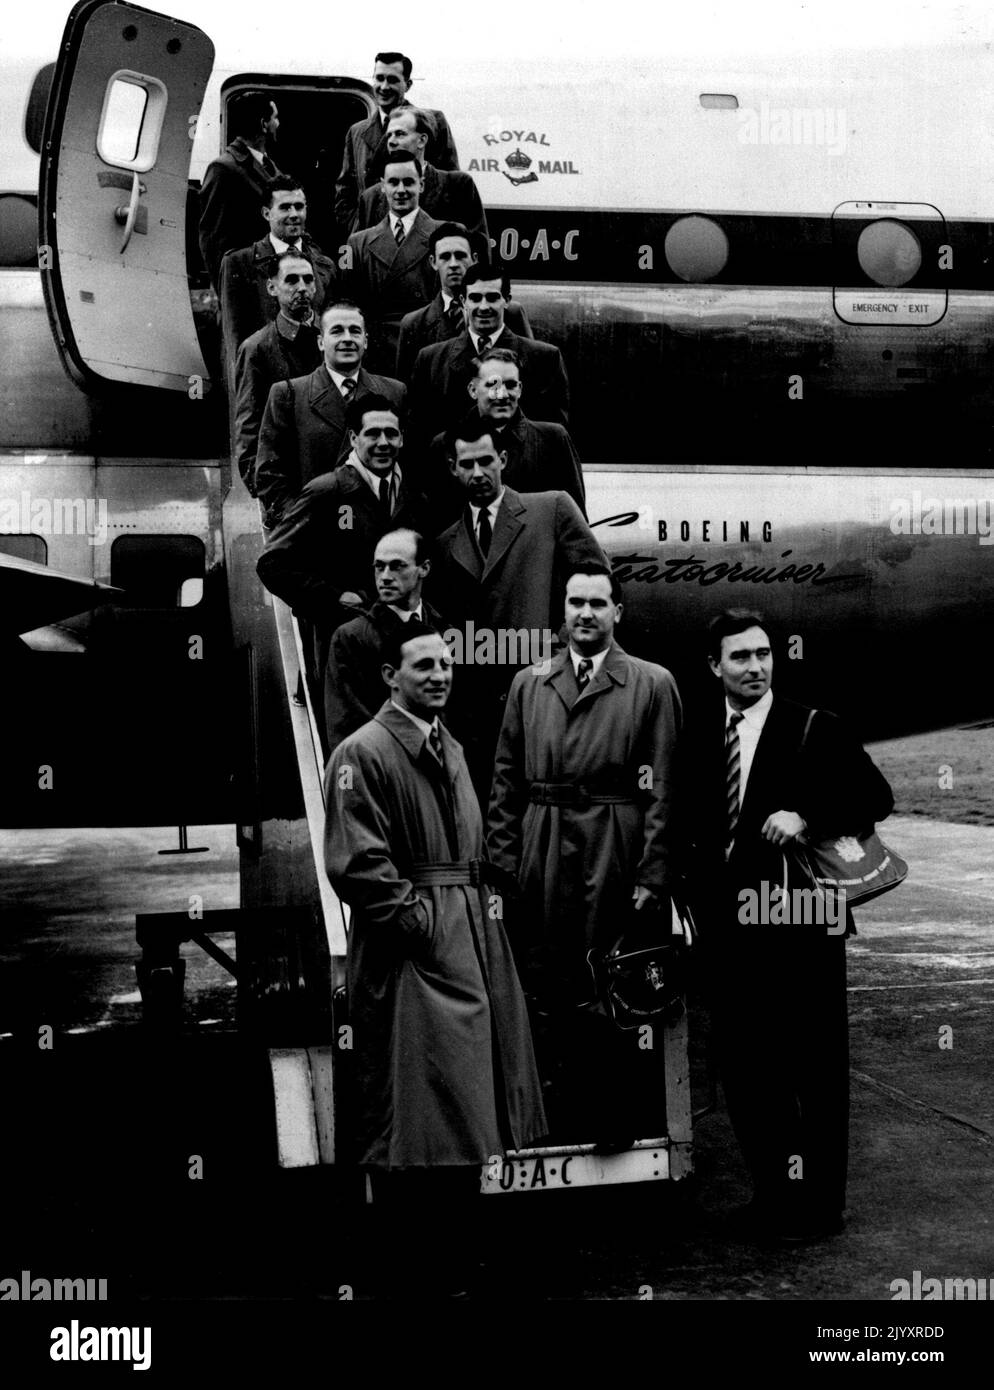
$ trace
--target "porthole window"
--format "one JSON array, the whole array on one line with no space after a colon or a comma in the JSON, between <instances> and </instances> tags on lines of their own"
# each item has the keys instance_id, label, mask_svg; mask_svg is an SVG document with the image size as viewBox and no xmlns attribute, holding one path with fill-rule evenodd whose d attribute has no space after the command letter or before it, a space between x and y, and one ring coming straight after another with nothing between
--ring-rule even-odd
<instances>
[{"instance_id":1,"label":"porthole window","mask_svg":"<svg viewBox=\"0 0 994 1390\"><path fill-rule=\"evenodd\" d=\"M866 226L860 234L857 244L857 254L860 266L864 272L874 283L883 287L897 287L905 285L917 274L922 262L921 246L918 238L907 225L891 219L881 219Z\"/></svg>"},{"instance_id":2,"label":"porthole window","mask_svg":"<svg viewBox=\"0 0 994 1390\"><path fill-rule=\"evenodd\" d=\"M664 253L669 267L680 279L690 282L708 281L721 273L727 262L729 254L728 238L722 228L709 218L694 215L681 218L670 226L664 241Z\"/></svg>"},{"instance_id":3,"label":"porthole window","mask_svg":"<svg viewBox=\"0 0 994 1390\"><path fill-rule=\"evenodd\" d=\"M168 609L194 607L202 599L205 567L205 548L200 538L178 535L129 535L116 538L111 547L111 583L124 590L127 602L133 607Z\"/></svg>"},{"instance_id":4,"label":"porthole window","mask_svg":"<svg viewBox=\"0 0 994 1390\"><path fill-rule=\"evenodd\" d=\"M47 565L48 545L43 537L29 533L0 533L0 554L42 565Z\"/></svg>"},{"instance_id":5,"label":"porthole window","mask_svg":"<svg viewBox=\"0 0 994 1390\"><path fill-rule=\"evenodd\" d=\"M97 153L107 164L146 173L155 164L166 105L167 96L165 87L156 79L133 72L121 70L112 75L107 84L97 137Z\"/></svg>"}]
</instances>

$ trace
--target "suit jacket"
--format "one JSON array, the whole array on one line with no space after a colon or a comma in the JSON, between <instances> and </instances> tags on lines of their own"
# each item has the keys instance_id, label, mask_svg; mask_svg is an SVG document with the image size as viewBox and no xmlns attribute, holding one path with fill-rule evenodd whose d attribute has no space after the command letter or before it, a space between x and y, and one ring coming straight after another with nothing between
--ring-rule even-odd
<instances>
[{"instance_id":1,"label":"suit jacket","mask_svg":"<svg viewBox=\"0 0 994 1390\"><path fill-rule=\"evenodd\" d=\"M424 183L419 202L426 214L438 221L455 221L463 224L477 242L480 249L489 249L489 242L480 240L489 236L483 204L472 176L465 172L439 170L427 163L424 170ZM363 192L359 200L357 213L351 231L373 227L388 215L386 198L379 184L374 184Z\"/></svg>"},{"instance_id":2,"label":"suit jacket","mask_svg":"<svg viewBox=\"0 0 994 1390\"><path fill-rule=\"evenodd\" d=\"M351 450L345 425L345 402L323 363L308 376L275 383L271 389L263 414L258 443L255 476L256 494L263 503L268 525L274 524L291 500L313 479L338 467ZM379 393L391 401L399 413L403 410L407 388L392 378L377 376L360 368L356 394Z\"/></svg>"},{"instance_id":3,"label":"suit jacket","mask_svg":"<svg viewBox=\"0 0 994 1390\"><path fill-rule=\"evenodd\" d=\"M243 341L238 350L235 371L234 457L242 478L251 494L255 496L255 468L259 431L271 387L277 382L308 375L319 366L321 359L315 326L303 326L294 338L289 337L284 318L280 316Z\"/></svg>"},{"instance_id":4,"label":"suit jacket","mask_svg":"<svg viewBox=\"0 0 994 1390\"><path fill-rule=\"evenodd\" d=\"M585 518L585 490L581 463L569 434L561 425L529 420L519 410L507 425L494 436L498 449L506 452L507 460L502 473L502 481L519 493L564 491L574 500ZM464 504L464 493L460 484L452 477L444 447L444 432L434 438L427 456L427 471L420 485L431 500L434 513L447 524L454 520Z\"/></svg>"},{"instance_id":5,"label":"suit jacket","mask_svg":"<svg viewBox=\"0 0 994 1390\"><path fill-rule=\"evenodd\" d=\"M265 168L258 163L244 139L237 136L219 158L208 164L200 190L200 207L199 240L201 251L213 285L219 289L222 258L227 251L249 246L262 224L261 208L267 199L267 180L281 172L268 156Z\"/></svg>"},{"instance_id":6,"label":"suit jacket","mask_svg":"<svg viewBox=\"0 0 994 1390\"><path fill-rule=\"evenodd\" d=\"M794 810L808 823L810 837L862 833L890 813L894 801L888 784L851 732L833 713L817 711L802 753L800 749L810 709L775 695L756 749L738 819L732 853L725 864L727 820L724 701L689 729L684 767L684 819L692 851L692 880L704 930L743 932L737 917L738 894L745 888L760 892L764 882L772 887L784 882L783 852L760 835L767 816L779 810ZM789 888L806 886L799 876L791 876Z\"/></svg>"},{"instance_id":7,"label":"suit jacket","mask_svg":"<svg viewBox=\"0 0 994 1390\"><path fill-rule=\"evenodd\" d=\"M416 358L411 380L412 404L411 433L414 445L424 447L439 432L461 422L465 415L468 399L466 385L473 372L474 348L467 330L459 336L422 349ZM549 421L568 427L568 381L562 355L555 346L533 339L519 337L505 327L496 346L513 350L519 357L523 382L522 405L531 420Z\"/></svg>"},{"instance_id":8,"label":"suit jacket","mask_svg":"<svg viewBox=\"0 0 994 1390\"><path fill-rule=\"evenodd\" d=\"M456 337L465 332L465 324L461 313L456 326L445 316L443 296L439 291L427 306L404 315L400 325L397 355L396 377L409 384L418 353L424 347ZM524 307L511 299L505 304L505 322L508 330L521 337L534 338Z\"/></svg>"},{"instance_id":9,"label":"suit jacket","mask_svg":"<svg viewBox=\"0 0 994 1390\"><path fill-rule=\"evenodd\" d=\"M365 312L370 335L370 350L381 367L395 363L400 323L405 314L428 303L435 293L436 275L429 258L429 237L438 223L419 208L410 233L398 248L387 216L374 227L353 233L348 239L350 265L344 276L346 294L357 302Z\"/></svg>"},{"instance_id":10,"label":"suit jacket","mask_svg":"<svg viewBox=\"0 0 994 1390\"><path fill-rule=\"evenodd\" d=\"M387 690L381 674L383 642L405 622L389 605L376 601L368 611L337 628L332 638L325 673L324 696L325 725L328 745L331 749L375 715ZM441 631L444 625L439 614L422 599L422 618L427 625Z\"/></svg>"},{"instance_id":11,"label":"suit jacket","mask_svg":"<svg viewBox=\"0 0 994 1390\"><path fill-rule=\"evenodd\" d=\"M353 226L361 193L366 188L373 160L385 138L385 130L378 108L365 119L352 125L346 133L342 166L336 183L335 196L336 224L344 237ZM444 114L438 110L428 110L436 128L436 136L429 139L425 152L426 161L437 170L459 170L458 156L451 130ZM400 105L412 105L407 100Z\"/></svg>"},{"instance_id":12,"label":"suit jacket","mask_svg":"<svg viewBox=\"0 0 994 1390\"><path fill-rule=\"evenodd\" d=\"M268 235L249 246L227 252L221 261L219 294L226 361L230 370L236 360L239 345L252 334L276 318L279 308L277 300L267 292L267 281L275 270L277 257ZM337 271L334 264L315 243L305 236L302 240L302 247L313 263L317 288L313 311L319 315L337 281Z\"/></svg>"},{"instance_id":13,"label":"suit jacket","mask_svg":"<svg viewBox=\"0 0 994 1390\"><path fill-rule=\"evenodd\" d=\"M311 620L327 637L344 622L356 617L356 610L339 604L342 593L350 590L359 594L368 608L375 598L372 564L376 542L389 530L407 526L420 531L424 518L424 500L411 489L405 476L389 523L385 523L370 487L350 463L313 478L288 507L270 536L256 568L264 585L290 605L296 615ZM342 524L346 514L350 525Z\"/></svg>"}]
</instances>

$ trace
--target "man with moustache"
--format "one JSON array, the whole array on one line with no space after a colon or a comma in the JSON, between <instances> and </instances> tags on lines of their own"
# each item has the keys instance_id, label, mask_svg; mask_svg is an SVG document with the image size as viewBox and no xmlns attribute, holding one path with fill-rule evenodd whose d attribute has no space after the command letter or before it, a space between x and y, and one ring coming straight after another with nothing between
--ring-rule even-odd
<instances>
[{"instance_id":1,"label":"man with moustache","mask_svg":"<svg viewBox=\"0 0 994 1390\"><path fill-rule=\"evenodd\" d=\"M350 294L364 308L370 328L371 348L381 369L393 368L396 358L400 323L405 314L429 303L435 290L434 271L429 258L429 238L437 223L419 207L424 175L420 161L406 150L388 154L381 182L388 214L374 227L355 232L348 237L344 282Z\"/></svg>"},{"instance_id":2,"label":"man with moustache","mask_svg":"<svg viewBox=\"0 0 994 1390\"><path fill-rule=\"evenodd\" d=\"M359 197L370 181L370 166L385 142L388 120L395 110L406 106L412 77L412 60L400 52L384 52L376 55L372 81L373 93L377 108L370 116L352 125L346 135L342 166L336 185L335 200L336 221L343 238L349 234L354 224ZM459 166L455 144L447 120L441 111L430 109L426 113L431 119L435 131L426 148L426 156L437 170L457 170Z\"/></svg>"},{"instance_id":3,"label":"man with moustache","mask_svg":"<svg viewBox=\"0 0 994 1390\"><path fill-rule=\"evenodd\" d=\"M452 658L442 637L414 620L395 631L384 649L382 671L388 697L375 716L335 748L326 772L326 866L333 889L353 909L346 965L356 1091L355 1159L372 1177L373 1207L384 1212L379 1268L393 1271L401 1293L411 1297L464 1293L475 1244L472 1227L483 1164L539 1139L546 1127L523 997L499 909L499 889L484 857L482 821L460 746L440 721L453 682Z\"/></svg>"},{"instance_id":4,"label":"man with moustache","mask_svg":"<svg viewBox=\"0 0 994 1390\"><path fill-rule=\"evenodd\" d=\"M314 662L312 675L318 692L322 690L329 642L335 629L356 615L355 609L369 607L374 600L373 557L376 543L384 533L402 526L420 530L424 520L424 502L409 486L398 460L403 441L399 415L392 401L383 396L362 393L349 403L345 417L351 451L343 465L312 479L286 509L269 538L256 568L264 585L314 626Z\"/></svg>"},{"instance_id":5,"label":"man with moustache","mask_svg":"<svg viewBox=\"0 0 994 1390\"><path fill-rule=\"evenodd\" d=\"M438 221L452 220L464 224L480 247L488 247L488 229L481 199L472 176L465 172L438 170L427 159L426 150L434 129L430 114L406 105L395 109L388 120L385 147L376 156L374 166L398 151L405 150L415 155L423 165L424 183L419 204L427 215ZM377 183L366 189L360 198L356 220L351 230L359 230L376 225L387 214L387 206L381 183Z\"/></svg>"},{"instance_id":6,"label":"man with moustache","mask_svg":"<svg viewBox=\"0 0 994 1390\"><path fill-rule=\"evenodd\" d=\"M466 328L460 335L421 349L416 359L411 377L412 413L410 427L415 447L426 447L440 429L456 425L466 412L466 384L474 374L474 363L485 350L498 346L515 352L528 387L529 418L568 426L569 387L565 366L558 347L514 334L505 323L505 309L510 289L507 274L492 265L476 264L467 269L463 282Z\"/></svg>"},{"instance_id":7,"label":"man with moustache","mask_svg":"<svg viewBox=\"0 0 994 1390\"><path fill-rule=\"evenodd\" d=\"M255 477L256 493L263 507L265 526L272 527L309 480L330 471L343 461L350 447L345 416L350 402L371 393L386 398L398 417L403 409L407 389L397 380L368 372L363 365L367 341L363 312L351 301L339 300L326 308L321 316L318 344L324 360L310 375L276 383L270 391L260 428Z\"/></svg>"},{"instance_id":8,"label":"man with moustache","mask_svg":"<svg viewBox=\"0 0 994 1390\"><path fill-rule=\"evenodd\" d=\"M708 664L724 695L713 709L697 711L688 728L681 821L690 844L690 886L710 988L720 1073L727 1106L753 1183L753 1201L733 1218L740 1232L792 1246L837 1234L844 1222L848 1121L848 1041L844 934L829 931L826 923L746 924L740 913L742 893L811 887L804 874L792 868L787 848L802 837L857 836L891 813L891 790L857 740L834 715L788 701L772 691L773 647L763 615L742 608L717 614L708 629ZM848 909L845 935L855 931Z\"/></svg>"},{"instance_id":9,"label":"man with moustache","mask_svg":"<svg viewBox=\"0 0 994 1390\"><path fill-rule=\"evenodd\" d=\"M467 228L459 222L448 221L435 228L429 239L430 260L439 282L439 292L429 304L405 315L401 322L398 341L396 376L405 382L409 382L420 349L458 336L466 330L463 296L463 285L466 272L477 260ZM508 328L518 336L532 338L533 334L523 307L510 299L505 303L504 318Z\"/></svg>"},{"instance_id":10,"label":"man with moustache","mask_svg":"<svg viewBox=\"0 0 994 1390\"><path fill-rule=\"evenodd\" d=\"M422 587L431 567L426 540L415 531L403 529L389 532L377 542L372 563L377 600L368 611L337 628L332 638L325 676L324 697L325 722L328 744L332 748L354 730L375 716L383 689L381 670L383 644L401 625L416 620L435 630L442 630L442 617L423 600Z\"/></svg>"},{"instance_id":11,"label":"man with moustache","mask_svg":"<svg viewBox=\"0 0 994 1390\"><path fill-rule=\"evenodd\" d=\"M637 1038L620 1034L605 1015L588 961L590 950L606 953L627 928L649 938L640 944L657 945L671 933L668 891L672 879L677 742L681 726L681 704L672 676L661 666L625 654L615 636L622 609L620 584L603 563L574 564L565 585L565 623L570 644L546 668L521 670L510 688L497 749L489 814L488 849L495 864L515 878L521 890L514 917L519 968L532 1005L543 1081L556 1080L548 1107L554 1133L575 1143L595 1137L601 1152L616 1151L633 1143L641 1120L650 1134L665 1120L660 1067L641 1068ZM638 1080L645 1080L648 1094L639 1095Z\"/></svg>"},{"instance_id":12,"label":"man with moustache","mask_svg":"<svg viewBox=\"0 0 994 1390\"><path fill-rule=\"evenodd\" d=\"M473 406L469 415L491 423L495 446L505 457L502 480L520 493L560 490L568 493L586 516L582 466L569 434L562 425L529 420L522 411L521 402L526 393L517 354L500 346L484 351L467 386ZM424 487L440 517L448 521L456 516L461 502L459 491L446 466L444 432L434 438L428 456Z\"/></svg>"},{"instance_id":13,"label":"man with moustache","mask_svg":"<svg viewBox=\"0 0 994 1390\"><path fill-rule=\"evenodd\" d=\"M317 367L322 357L318 344L318 327L313 308L317 285L314 269L310 261L292 249L279 256L267 287L278 307L276 318L244 340L239 348L235 368L235 389L234 456L240 475L251 493L255 496L255 464L259 430L271 387L277 382L307 375Z\"/></svg>"},{"instance_id":14,"label":"man with moustache","mask_svg":"<svg viewBox=\"0 0 994 1390\"><path fill-rule=\"evenodd\" d=\"M278 305L270 286L279 256L293 249L311 261L315 279L315 304L320 312L333 288L338 275L333 262L306 234L306 198L299 184L291 177L279 176L268 185L268 201L261 204L262 217L268 225L268 233L252 244L227 252L221 263L219 293L226 363L233 369L240 344L277 315Z\"/></svg>"}]
</instances>

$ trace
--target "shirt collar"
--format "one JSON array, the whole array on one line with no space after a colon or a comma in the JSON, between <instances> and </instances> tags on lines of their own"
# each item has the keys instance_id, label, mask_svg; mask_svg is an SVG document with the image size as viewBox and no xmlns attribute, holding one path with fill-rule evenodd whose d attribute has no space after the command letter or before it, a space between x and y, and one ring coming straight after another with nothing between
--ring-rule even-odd
<instances>
[{"instance_id":1,"label":"shirt collar","mask_svg":"<svg viewBox=\"0 0 994 1390\"><path fill-rule=\"evenodd\" d=\"M294 243L289 243L282 240L277 237L270 231L268 238L273 248L276 255L281 255L291 248L295 250L301 249L301 241Z\"/></svg>"},{"instance_id":2,"label":"shirt collar","mask_svg":"<svg viewBox=\"0 0 994 1390\"><path fill-rule=\"evenodd\" d=\"M437 717L430 723L415 715L411 712L399 705L396 701L391 698L391 705L413 722L416 726L424 735L427 742L432 731L438 727L438 722Z\"/></svg>"},{"instance_id":3,"label":"shirt collar","mask_svg":"<svg viewBox=\"0 0 994 1390\"><path fill-rule=\"evenodd\" d=\"M399 463L394 462L391 472L384 475L375 474L361 462L354 448L347 458L346 462L352 465L368 485L374 496L379 497L379 483L382 476L394 479L396 484L396 489L398 493L402 482L402 473Z\"/></svg>"},{"instance_id":4,"label":"shirt collar","mask_svg":"<svg viewBox=\"0 0 994 1390\"><path fill-rule=\"evenodd\" d=\"M341 387L342 383L345 379L349 379L357 384L357 379L360 369L357 365L355 372L348 374L348 377L344 374L339 373L333 369L327 368L328 374L337 389L341 392Z\"/></svg>"},{"instance_id":5,"label":"shirt collar","mask_svg":"<svg viewBox=\"0 0 994 1390\"><path fill-rule=\"evenodd\" d=\"M291 341L295 340L301 328L306 326L315 327L315 317L312 310L307 319L300 321L292 318L280 310L277 316L279 333L285 338Z\"/></svg>"},{"instance_id":6,"label":"shirt collar","mask_svg":"<svg viewBox=\"0 0 994 1390\"><path fill-rule=\"evenodd\" d=\"M415 208L411 212L400 218L393 213L389 213L389 217L391 230L394 235L396 234L396 225L399 220L404 227L405 237L410 234L419 209Z\"/></svg>"},{"instance_id":7,"label":"shirt collar","mask_svg":"<svg viewBox=\"0 0 994 1390\"><path fill-rule=\"evenodd\" d=\"M387 605L391 610L401 621L406 623L414 619L423 620L423 601L420 599L415 608L410 610L402 610L392 605Z\"/></svg>"},{"instance_id":8,"label":"shirt collar","mask_svg":"<svg viewBox=\"0 0 994 1390\"><path fill-rule=\"evenodd\" d=\"M470 328L469 333L475 352L479 352L479 345L480 335ZM501 328L495 334L490 336L490 347L495 346L497 342L504 332L505 326L502 322Z\"/></svg>"},{"instance_id":9,"label":"shirt collar","mask_svg":"<svg viewBox=\"0 0 994 1390\"><path fill-rule=\"evenodd\" d=\"M606 648L595 654L589 654L587 658L593 663L590 673L591 680L597 675L613 644L609 644ZM578 675L580 662L584 659L584 654L576 651L570 644L569 651L575 675Z\"/></svg>"},{"instance_id":10,"label":"shirt collar","mask_svg":"<svg viewBox=\"0 0 994 1390\"><path fill-rule=\"evenodd\" d=\"M474 530L477 525L479 514L482 510L486 510L490 517L491 523L495 522L497 513L503 498L506 489L502 486L499 494L494 500L484 508L477 506L472 503L469 503Z\"/></svg>"},{"instance_id":11,"label":"shirt collar","mask_svg":"<svg viewBox=\"0 0 994 1390\"><path fill-rule=\"evenodd\" d=\"M761 699L744 711L735 711L726 697L726 729L730 722L732 715L737 712L743 714L743 720L756 730L762 730L771 707L773 699L773 692L771 687Z\"/></svg>"}]
</instances>

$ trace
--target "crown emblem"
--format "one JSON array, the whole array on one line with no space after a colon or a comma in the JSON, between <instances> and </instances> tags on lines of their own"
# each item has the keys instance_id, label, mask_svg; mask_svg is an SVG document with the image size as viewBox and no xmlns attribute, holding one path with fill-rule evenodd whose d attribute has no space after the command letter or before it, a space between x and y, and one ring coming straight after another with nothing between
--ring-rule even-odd
<instances>
[{"instance_id":1,"label":"crown emblem","mask_svg":"<svg viewBox=\"0 0 994 1390\"><path fill-rule=\"evenodd\" d=\"M865 852L859 842L853 837L842 837L835 844L836 851L845 863L856 863L865 857Z\"/></svg>"},{"instance_id":2,"label":"crown emblem","mask_svg":"<svg viewBox=\"0 0 994 1390\"><path fill-rule=\"evenodd\" d=\"M509 168L527 170L533 162L530 157L517 148L514 152L506 157L505 162Z\"/></svg>"}]
</instances>

